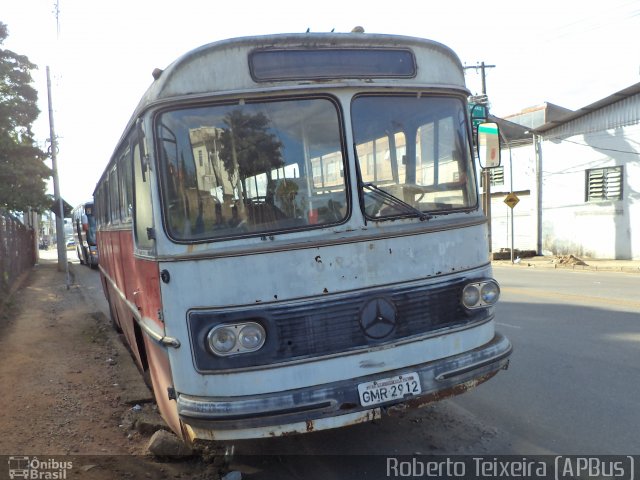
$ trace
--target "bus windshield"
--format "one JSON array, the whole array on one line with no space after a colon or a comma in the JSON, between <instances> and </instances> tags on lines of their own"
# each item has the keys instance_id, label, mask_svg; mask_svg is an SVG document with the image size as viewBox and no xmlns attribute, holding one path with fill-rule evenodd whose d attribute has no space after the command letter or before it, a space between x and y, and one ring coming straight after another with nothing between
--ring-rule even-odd
<instances>
[{"instance_id":1,"label":"bus windshield","mask_svg":"<svg viewBox=\"0 0 640 480\"><path fill-rule=\"evenodd\" d=\"M280 101L252 102L192 107L160 113L156 123L162 182L165 227L170 237L178 241L194 241L313 227L342 222L347 216L349 208L338 111L334 102L327 98L308 98Z\"/></svg>"},{"instance_id":2,"label":"bus windshield","mask_svg":"<svg viewBox=\"0 0 640 480\"><path fill-rule=\"evenodd\" d=\"M366 216L371 219L383 219L409 215L414 216L422 212L441 213L476 206L475 184L470 158L470 150L466 132L464 103L456 98L413 95L362 95L355 98L352 104L352 117L355 145L361 178L360 187Z\"/></svg>"},{"instance_id":3,"label":"bus windshield","mask_svg":"<svg viewBox=\"0 0 640 480\"><path fill-rule=\"evenodd\" d=\"M93 214L87 211L86 215L87 219L88 229L86 233L87 237L87 241L89 245L96 245L96 220Z\"/></svg>"}]
</instances>

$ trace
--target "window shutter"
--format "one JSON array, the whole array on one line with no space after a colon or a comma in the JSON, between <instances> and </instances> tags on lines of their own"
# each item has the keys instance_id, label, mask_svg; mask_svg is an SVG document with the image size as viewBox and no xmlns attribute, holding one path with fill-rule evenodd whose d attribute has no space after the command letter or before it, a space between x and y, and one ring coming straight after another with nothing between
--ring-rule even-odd
<instances>
[{"instance_id":1,"label":"window shutter","mask_svg":"<svg viewBox=\"0 0 640 480\"><path fill-rule=\"evenodd\" d=\"M618 200L622 198L622 166L615 167L587 170L587 201L610 200Z\"/></svg>"}]
</instances>

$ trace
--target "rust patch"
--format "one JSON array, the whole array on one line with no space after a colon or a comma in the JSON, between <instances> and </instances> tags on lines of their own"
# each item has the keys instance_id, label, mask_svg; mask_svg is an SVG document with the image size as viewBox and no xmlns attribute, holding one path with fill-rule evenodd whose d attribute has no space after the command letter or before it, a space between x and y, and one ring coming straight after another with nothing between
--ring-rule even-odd
<instances>
[{"instance_id":1,"label":"rust patch","mask_svg":"<svg viewBox=\"0 0 640 480\"><path fill-rule=\"evenodd\" d=\"M314 425L313 420L306 420L306 431L308 432L312 432L314 429Z\"/></svg>"},{"instance_id":2,"label":"rust patch","mask_svg":"<svg viewBox=\"0 0 640 480\"><path fill-rule=\"evenodd\" d=\"M386 409L386 413L390 416L402 416L408 409L421 408L429 404L441 401L446 398L461 394L485 382L498 373L496 371L461 384L456 385L447 389L424 396L413 398L399 404L393 405Z\"/></svg>"},{"instance_id":3,"label":"rust patch","mask_svg":"<svg viewBox=\"0 0 640 480\"><path fill-rule=\"evenodd\" d=\"M349 421L349 425L355 425L359 424L368 423L374 421L382 416L380 408L376 408L362 413L363 415L350 422ZM344 405L349 405L348 403Z\"/></svg>"}]
</instances>

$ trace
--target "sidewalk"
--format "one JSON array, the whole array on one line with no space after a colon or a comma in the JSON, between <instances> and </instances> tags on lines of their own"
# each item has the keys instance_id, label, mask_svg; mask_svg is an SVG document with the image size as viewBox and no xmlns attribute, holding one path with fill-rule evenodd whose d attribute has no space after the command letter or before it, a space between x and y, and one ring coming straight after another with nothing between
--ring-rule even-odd
<instances>
[{"instance_id":1,"label":"sidewalk","mask_svg":"<svg viewBox=\"0 0 640 480\"><path fill-rule=\"evenodd\" d=\"M152 398L128 352L106 316L85 292L86 286L79 284L84 267L74 263L69 265L72 282L67 289L64 271L57 271L57 251L40 251L41 257L0 316L0 382L3 386L3 406L0 416L0 457L15 456L68 462L69 475L63 478L103 480L118 478L215 478L208 465L197 458L180 462L160 463L148 455L146 449L153 428L157 428L159 418L153 407ZM0 465L0 480L9 471Z\"/></svg>"},{"instance_id":2,"label":"sidewalk","mask_svg":"<svg viewBox=\"0 0 640 480\"><path fill-rule=\"evenodd\" d=\"M580 258L569 255L564 256L538 256L527 258L516 258L514 264L509 260L495 260L491 263L495 266L509 266L523 268L538 268L592 271L629 273L636 273L640 274L640 260L620 260L596 259L584 257Z\"/></svg>"}]
</instances>

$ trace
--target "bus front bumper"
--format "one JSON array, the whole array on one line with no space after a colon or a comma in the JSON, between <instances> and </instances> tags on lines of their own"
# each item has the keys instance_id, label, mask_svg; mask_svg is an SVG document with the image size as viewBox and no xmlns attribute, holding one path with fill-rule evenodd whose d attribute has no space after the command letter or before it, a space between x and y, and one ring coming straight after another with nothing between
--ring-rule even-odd
<instances>
[{"instance_id":1,"label":"bus front bumper","mask_svg":"<svg viewBox=\"0 0 640 480\"><path fill-rule=\"evenodd\" d=\"M393 415L409 408L419 407L466 391L493 377L500 369L507 369L512 348L508 339L497 332L493 339L485 345L458 355L400 369L312 387L261 395L220 399L197 397L181 394L177 395L177 407L184 432L189 440L233 440L282 436L334 428L371 421L385 414ZM357 385L382 379L416 372L420 378L421 394L372 406L362 406Z\"/></svg>"}]
</instances>

